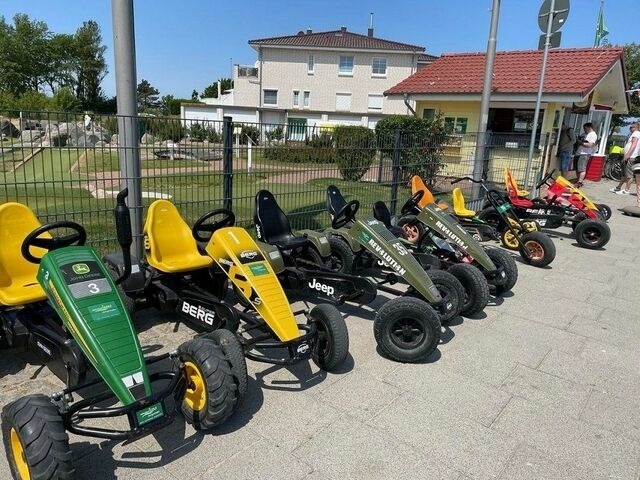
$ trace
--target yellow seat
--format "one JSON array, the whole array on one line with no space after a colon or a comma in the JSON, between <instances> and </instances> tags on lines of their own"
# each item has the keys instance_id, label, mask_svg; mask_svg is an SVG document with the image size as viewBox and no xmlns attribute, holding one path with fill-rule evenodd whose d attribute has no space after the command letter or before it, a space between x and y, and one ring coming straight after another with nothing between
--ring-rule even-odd
<instances>
[{"instance_id":1,"label":"yellow seat","mask_svg":"<svg viewBox=\"0 0 640 480\"><path fill-rule=\"evenodd\" d=\"M421 190L424 192L422 197L418 203L419 207L421 208L428 204L436 204L436 200L432 193L426 185L420 176L414 175L411 180L412 195ZM448 209L448 205L441 203L437 203L438 207L444 210Z\"/></svg>"},{"instance_id":2,"label":"yellow seat","mask_svg":"<svg viewBox=\"0 0 640 480\"><path fill-rule=\"evenodd\" d=\"M177 273L195 270L212 266L213 262L211 258L200 253L195 240L189 227L181 216L175 205L166 200L157 200L150 204L144 228L146 258L149 265L162 272L169 273Z\"/></svg>"},{"instance_id":3,"label":"yellow seat","mask_svg":"<svg viewBox=\"0 0 640 480\"><path fill-rule=\"evenodd\" d=\"M0 304L7 306L17 306L44 300L46 296L36 279L38 265L27 261L21 253L21 245L29 233L42 225L31 209L20 203L10 202L0 205ZM46 250L32 247L31 252L35 257L40 257L45 254ZM48 235L43 233L43 237Z\"/></svg>"},{"instance_id":4,"label":"yellow seat","mask_svg":"<svg viewBox=\"0 0 640 480\"><path fill-rule=\"evenodd\" d=\"M459 187L455 187L452 193L453 199L453 206L455 214L460 217L467 218L475 217L476 213L474 210L467 209L465 205L465 200L462 191Z\"/></svg>"},{"instance_id":5,"label":"yellow seat","mask_svg":"<svg viewBox=\"0 0 640 480\"><path fill-rule=\"evenodd\" d=\"M518 198L525 198L529 196L529 191L519 189L518 185L513 176L508 168L505 168L504 172L505 180L505 184L507 191L510 195L514 192Z\"/></svg>"}]
</instances>

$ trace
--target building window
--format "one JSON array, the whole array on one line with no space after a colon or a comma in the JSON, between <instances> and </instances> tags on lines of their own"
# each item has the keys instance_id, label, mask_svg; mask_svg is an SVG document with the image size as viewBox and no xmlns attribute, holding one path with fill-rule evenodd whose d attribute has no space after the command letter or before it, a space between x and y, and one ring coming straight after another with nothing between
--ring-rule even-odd
<instances>
[{"instance_id":1,"label":"building window","mask_svg":"<svg viewBox=\"0 0 640 480\"><path fill-rule=\"evenodd\" d=\"M422 112L422 118L425 119L430 120L434 120L436 116L436 109L430 108L424 108Z\"/></svg>"},{"instance_id":2,"label":"building window","mask_svg":"<svg viewBox=\"0 0 640 480\"><path fill-rule=\"evenodd\" d=\"M297 90L294 90L293 93L293 105L294 107L298 107L299 105L299 93L301 93Z\"/></svg>"},{"instance_id":3,"label":"building window","mask_svg":"<svg viewBox=\"0 0 640 480\"><path fill-rule=\"evenodd\" d=\"M369 94L368 97L368 109L370 110L381 111L383 106L383 95L379 94Z\"/></svg>"},{"instance_id":4,"label":"building window","mask_svg":"<svg viewBox=\"0 0 640 480\"><path fill-rule=\"evenodd\" d=\"M315 65L314 61L314 57L313 55L309 55L308 58L308 63L307 67L308 69L308 73L310 74L314 73L314 69Z\"/></svg>"},{"instance_id":5,"label":"building window","mask_svg":"<svg viewBox=\"0 0 640 480\"><path fill-rule=\"evenodd\" d=\"M465 117L445 117L444 120L445 131L448 133L459 134L465 134L467 131L467 125L468 119Z\"/></svg>"},{"instance_id":6,"label":"building window","mask_svg":"<svg viewBox=\"0 0 640 480\"><path fill-rule=\"evenodd\" d=\"M351 107L351 93L336 93L336 111L350 111Z\"/></svg>"},{"instance_id":7,"label":"building window","mask_svg":"<svg viewBox=\"0 0 640 480\"><path fill-rule=\"evenodd\" d=\"M310 105L310 92L308 91L304 91L303 94L303 107L307 107L307 109Z\"/></svg>"},{"instance_id":8,"label":"building window","mask_svg":"<svg viewBox=\"0 0 640 480\"><path fill-rule=\"evenodd\" d=\"M387 63L385 58L375 58L374 56L372 63L372 75L386 76L387 70Z\"/></svg>"},{"instance_id":9,"label":"building window","mask_svg":"<svg viewBox=\"0 0 640 480\"><path fill-rule=\"evenodd\" d=\"M352 75L353 71L354 57L352 56L340 56L339 67L339 75Z\"/></svg>"},{"instance_id":10,"label":"building window","mask_svg":"<svg viewBox=\"0 0 640 480\"><path fill-rule=\"evenodd\" d=\"M277 105L277 95L278 91L274 89L264 89L263 94L263 103L266 105Z\"/></svg>"}]
</instances>

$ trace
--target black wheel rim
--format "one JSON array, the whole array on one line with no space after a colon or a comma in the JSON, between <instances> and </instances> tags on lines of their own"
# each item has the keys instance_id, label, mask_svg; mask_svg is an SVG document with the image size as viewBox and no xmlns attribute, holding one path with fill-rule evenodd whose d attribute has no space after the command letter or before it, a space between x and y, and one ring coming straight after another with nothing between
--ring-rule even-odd
<instances>
[{"instance_id":1,"label":"black wheel rim","mask_svg":"<svg viewBox=\"0 0 640 480\"><path fill-rule=\"evenodd\" d=\"M333 346L333 342L331 342L331 338L326 326L323 322L318 322L316 323L318 331L317 344L316 350L318 359L323 361L328 358L332 355Z\"/></svg>"},{"instance_id":2,"label":"black wheel rim","mask_svg":"<svg viewBox=\"0 0 640 480\"><path fill-rule=\"evenodd\" d=\"M415 348L425 341L427 334L423 326L416 318L404 317L394 322L390 327L390 336L393 343L401 349L411 349Z\"/></svg>"},{"instance_id":3,"label":"black wheel rim","mask_svg":"<svg viewBox=\"0 0 640 480\"><path fill-rule=\"evenodd\" d=\"M337 271L342 272L344 268L344 264L343 260L340 255L337 255L332 253L330 256L330 263L331 269Z\"/></svg>"},{"instance_id":4,"label":"black wheel rim","mask_svg":"<svg viewBox=\"0 0 640 480\"><path fill-rule=\"evenodd\" d=\"M583 230L582 236L585 241L590 244L597 244L603 234L597 226L591 226L593 227L588 227Z\"/></svg>"}]
</instances>

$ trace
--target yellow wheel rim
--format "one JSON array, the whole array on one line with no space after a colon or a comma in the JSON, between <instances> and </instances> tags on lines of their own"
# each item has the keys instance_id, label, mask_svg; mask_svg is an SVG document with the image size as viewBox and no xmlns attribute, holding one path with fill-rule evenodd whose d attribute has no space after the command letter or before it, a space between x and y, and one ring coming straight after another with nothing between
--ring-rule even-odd
<instances>
[{"instance_id":1,"label":"yellow wheel rim","mask_svg":"<svg viewBox=\"0 0 640 480\"><path fill-rule=\"evenodd\" d=\"M509 230L504 233L502 237L503 243L507 248L512 249L518 249L519 245L516 236Z\"/></svg>"},{"instance_id":2,"label":"yellow wheel rim","mask_svg":"<svg viewBox=\"0 0 640 480\"><path fill-rule=\"evenodd\" d=\"M205 381L203 376L199 369L194 363L187 361L184 365L187 383L187 387L184 399L190 409L194 411L201 411L206 408L207 396L205 385Z\"/></svg>"},{"instance_id":3,"label":"yellow wheel rim","mask_svg":"<svg viewBox=\"0 0 640 480\"><path fill-rule=\"evenodd\" d=\"M539 229L538 224L534 221L525 221L527 222L523 222L523 224L527 232L538 231L539 231Z\"/></svg>"},{"instance_id":4,"label":"yellow wheel rim","mask_svg":"<svg viewBox=\"0 0 640 480\"><path fill-rule=\"evenodd\" d=\"M10 433L10 438L11 448L13 459L18 471L19 476L21 480L30 480L31 478L28 465L26 461L23 447L17 432L15 428L11 428Z\"/></svg>"}]
</instances>

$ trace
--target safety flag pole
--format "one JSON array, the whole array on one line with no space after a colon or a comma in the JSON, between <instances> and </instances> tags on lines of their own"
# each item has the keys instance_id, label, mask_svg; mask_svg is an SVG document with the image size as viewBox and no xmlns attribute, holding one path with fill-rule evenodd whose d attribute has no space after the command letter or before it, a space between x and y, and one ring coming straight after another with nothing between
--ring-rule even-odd
<instances>
[{"instance_id":1,"label":"safety flag pole","mask_svg":"<svg viewBox=\"0 0 640 480\"><path fill-rule=\"evenodd\" d=\"M601 3L596 26L595 38L594 43L594 47L598 47L601 46L603 40L606 35L610 34L604 22L603 7L604 9L604 0L601 0Z\"/></svg>"}]
</instances>

